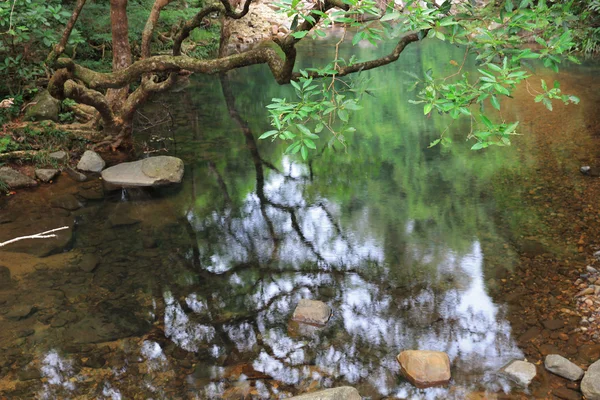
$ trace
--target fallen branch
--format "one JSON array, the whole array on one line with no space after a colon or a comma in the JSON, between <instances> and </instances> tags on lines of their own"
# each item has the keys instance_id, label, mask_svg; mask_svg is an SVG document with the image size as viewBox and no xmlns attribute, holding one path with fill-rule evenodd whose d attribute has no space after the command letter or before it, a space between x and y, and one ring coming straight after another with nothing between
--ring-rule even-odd
<instances>
[{"instance_id":1,"label":"fallen branch","mask_svg":"<svg viewBox=\"0 0 600 400\"><path fill-rule=\"evenodd\" d=\"M0 153L0 162L3 161L11 160L16 159L28 159L33 158L36 154L37 156L38 151L32 150L22 150L18 151L14 151L5 153Z\"/></svg>"},{"instance_id":2,"label":"fallen branch","mask_svg":"<svg viewBox=\"0 0 600 400\"><path fill-rule=\"evenodd\" d=\"M62 226L64 227L57 228L47 231L32 235L19 237L4 242L0 242L0 247L2 247L17 241L28 239L40 239L53 238L57 236L57 235L52 233L54 232L67 229L70 228L67 226Z\"/></svg>"}]
</instances>

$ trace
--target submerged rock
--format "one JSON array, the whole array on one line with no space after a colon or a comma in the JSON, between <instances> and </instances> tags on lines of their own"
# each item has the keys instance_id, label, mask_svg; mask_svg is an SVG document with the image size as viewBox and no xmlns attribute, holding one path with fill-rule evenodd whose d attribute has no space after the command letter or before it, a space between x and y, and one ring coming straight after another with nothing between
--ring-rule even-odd
<instances>
[{"instance_id":1,"label":"submerged rock","mask_svg":"<svg viewBox=\"0 0 600 400\"><path fill-rule=\"evenodd\" d=\"M315 325L322 326L327 323L332 313L331 308L326 304L320 301L305 299L301 299L298 304L293 314L292 319L293 321Z\"/></svg>"},{"instance_id":2,"label":"submerged rock","mask_svg":"<svg viewBox=\"0 0 600 400\"><path fill-rule=\"evenodd\" d=\"M24 319L35 313L36 310L30 305L21 305L23 306L18 306L10 310L5 316L6 318L14 320L19 320Z\"/></svg>"},{"instance_id":3,"label":"submerged rock","mask_svg":"<svg viewBox=\"0 0 600 400\"><path fill-rule=\"evenodd\" d=\"M32 235L60 227L67 226L67 229L55 232L56 237L43 239L26 239L9 244L2 248L2 251L31 254L39 257L43 257L62 252L70 245L73 235L74 219L71 217L63 217L59 216L55 217L49 215L40 219L34 219L31 217L25 216L11 223L3 224L0 230L0 242L2 242L19 237Z\"/></svg>"},{"instance_id":4,"label":"submerged rock","mask_svg":"<svg viewBox=\"0 0 600 400\"><path fill-rule=\"evenodd\" d=\"M555 354L551 354L546 357L544 365L547 370L555 374L570 380L575 381L581 379L584 373L582 369L567 359L559 355Z\"/></svg>"},{"instance_id":5,"label":"submerged rock","mask_svg":"<svg viewBox=\"0 0 600 400\"><path fill-rule=\"evenodd\" d=\"M402 373L415 387L424 388L435 386L444 385L448 383L451 377L450 366L450 361L448 356L445 352L422 350L408 350L400 353L396 358L400 364Z\"/></svg>"},{"instance_id":6,"label":"submerged rock","mask_svg":"<svg viewBox=\"0 0 600 400\"><path fill-rule=\"evenodd\" d=\"M82 207L82 204L78 201L76 197L70 194L66 194L53 198L50 202L51 206L57 208L61 208L69 211L73 211L78 209Z\"/></svg>"},{"instance_id":7,"label":"submerged rock","mask_svg":"<svg viewBox=\"0 0 600 400\"><path fill-rule=\"evenodd\" d=\"M87 180L87 176L86 175L75 170L69 167L65 169L70 178L77 182L83 182Z\"/></svg>"},{"instance_id":8,"label":"submerged rock","mask_svg":"<svg viewBox=\"0 0 600 400\"><path fill-rule=\"evenodd\" d=\"M161 186L174 183L180 183L183 177L184 169L183 161L179 158L168 156L158 156L144 159L139 161L123 163L106 169L102 172L102 179L107 183L115 187L148 187Z\"/></svg>"},{"instance_id":9,"label":"submerged rock","mask_svg":"<svg viewBox=\"0 0 600 400\"><path fill-rule=\"evenodd\" d=\"M0 170L0 180L7 184L10 189L16 189L21 188L32 187L37 186L37 182L33 179L23 174L8 167L2 167Z\"/></svg>"},{"instance_id":10,"label":"submerged rock","mask_svg":"<svg viewBox=\"0 0 600 400\"><path fill-rule=\"evenodd\" d=\"M106 164L104 160L95 152L90 150L86 150L77 165L77 169L82 171L97 172L101 172L104 168Z\"/></svg>"},{"instance_id":11,"label":"submerged rock","mask_svg":"<svg viewBox=\"0 0 600 400\"><path fill-rule=\"evenodd\" d=\"M537 373L535 365L531 363L525 361L515 360L503 369L504 374L509 378L515 382L522 386L527 387L535 377Z\"/></svg>"},{"instance_id":12,"label":"submerged rock","mask_svg":"<svg viewBox=\"0 0 600 400\"><path fill-rule=\"evenodd\" d=\"M598 360L589 367L585 374L581 383L581 390L585 396L587 400L600 400L600 360Z\"/></svg>"},{"instance_id":13,"label":"submerged rock","mask_svg":"<svg viewBox=\"0 0 600 400\"><path fill-rule=\"evenodd\" d=\"M99 262L99 260L97 256L93 254L84 254L81 259L79 263L79 268L84 271L87 272L93 272L93 271L97 266Z\"/></svg>"},{"instance_id":14,"label":"submerged rock","mask_svg":"<svg viewBox=\"0 0 600 400\"><path fill-rule=\"evenodd\" d=\"M341 387L323 390L312 393L305 394L297 396L290 398L290 400L358 400L362 399L362 398L356 388L345 386Z\"/></svg>"},{"instance_id":15,"label":"submerged rock","mask_svg":"<svg viewBox=\"0 0 600 400\"><path fill-rule=\"evenodd\" d=\"M55 169L36 169L35 172L36 177L41 180L41 181L46 183L51 181L52 180L59 174L59 170Z\"/></svg>"}]
</instances>

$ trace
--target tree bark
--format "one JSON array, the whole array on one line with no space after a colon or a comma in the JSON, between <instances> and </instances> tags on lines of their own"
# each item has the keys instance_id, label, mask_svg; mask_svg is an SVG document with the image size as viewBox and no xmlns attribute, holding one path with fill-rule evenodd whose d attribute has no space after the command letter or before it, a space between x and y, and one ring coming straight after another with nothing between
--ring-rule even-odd
<instances>
[{"instance_id":1,"label":"tree bark","mask_svg":"<svg viewBox=\"0 0 600 400\"><path fill-rule=\"evenodd\" d=\"M87 0L78 0L76 4L72 14L66 26L62 36L58 44L54 46L53 50L49 54L46 60L46 64L49 65L53 64L59 56L63 53L69 38L75 25L82 10Z\"/></svg>"},{"instance_id":2,"label":"tree bark","mask_svg":"<svg viewBox=\"0 0 600 400\"><path fill-rule=\"evenodd\" d=\"M128 0L110 0L110 10L112 41L113 58L112 62L113 72L119 71L128 67L132 64L132 58L131 49L128 36L129 32L128 27L127 6ZM129 92L129 87L124 87L114 90L107 91L107 98L113 112L117 113L125 101Z\"/></svg>"}]
</instances>

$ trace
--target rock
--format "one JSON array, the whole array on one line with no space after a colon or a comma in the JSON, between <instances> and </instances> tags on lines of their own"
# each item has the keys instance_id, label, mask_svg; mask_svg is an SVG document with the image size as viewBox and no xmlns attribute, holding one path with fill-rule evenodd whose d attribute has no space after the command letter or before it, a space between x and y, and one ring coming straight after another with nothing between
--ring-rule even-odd
<instances>
[{"instance_id":1,"label":"rock","mask_svg":"<svg viewBox=\"0 0 600 400\"><path fill-rule=\"evenodd\" d=\"M12 286L11 273L9 269L7 267L0 265L0 290L8 288Z\"/></svg>"},{"instance_id":2,"label":"rock","mask_svg":"<svg viewBox=\"0 0 600 400\"><path fill-rule=\"evenodd\" d=\"M90 150L86 150L77 165L77 169L82 171L97 172L101 172L104 168L106 164L104 160L95 152Z\"/></svg>"},{"instance_id":3,"label":"rock","mask_svg":"<svg viewBox=\"0 0 600 400\"><path fill-rule=\"evenodd\" d=\"M588 166L583 166L581 167L580 168L580 172L585 175L587 176L591 176L596 177L600 176L600 169L594 167Z\"/></svg>"},{"instance_id":4,"label":"rock","mask_svg":"<svg viewBox=\"0 0 600 400\"><path fill-rule=\"evenodd\" d=\"M586 295L594 294L594 287L589 287L582 290L574 296L576 297L580 297Z\"/></svg>"},{"instance_id":5,"label":"rock","mask_svg":"<svg viewBox=\"0 0 600 400\"><path fill-rule=\"evenodd\" d=\"M580 400L582 397L580 393L574 390L563 387L556 389L552 391L552 394L557 397L564 400Z\"/></svg>"},{"instance_id":6,"label":"rock","mask_svg":"<svg viewBox=\"0 0 600 400\"><path fill-rule=\"evenodd\" d=\"M588 273L595 274L599 273L599 271L595 268L589 265L587 267L586 265L586 270Z\"/></svg>"},{"instance_id":7,"label":"rock","mask_svg":"<svg viewBox=\"0 0 600 400\"><path fill-rule=\"evenodd\" d=\"M127 226L136 224L140 222L140 220L132 218L128 216L121 213L116 213L118 214L111 214L108 219L111 226L112 227L116 227Z\"/></svg>"},{"instance_id":8,"label":"rock","mask_svg":"<svg viewBox=\"0 0 600 400\"><path fill-rule=\"evenodd\" d=\"M305 394L293 397L288 400L361 400L362 398L359 393L355 388L347 386L343 386L345 387L340 387L318 391L313 393Z\"/></svg>"},{"instance_id":9,"label":"rock","mask_svg":"<svg viewBox=\"0 0 600 400\"><path fill-rule=\"evenodd\" d=\"M35 96L33 100L26 109L24 117L24 120L29 121L36 121L51 120L57 122L59 121L60 105L60 101L51 96L47 90L43 90Z\"/></svg>"},{"instance_id":10,"label":"rock","mask_svg":"<svg viewBox=\"0 0 600 400\"><path fill-rule=\"evenodd\" d=\"M539 328L534 326L530 328L518 338L518 341L522 343L527 342L538 336L541 332Z\"/></svg>"},{"instance_id":11,"label":"rock","mask_svg":"<svg viewBox=\"0 0 600 400\"><path fill-rule=\"evenodd\" d=\"M106 362L105 358L98 354L93 354L89 356L91 357L85 358L87 359L82 360L82 365L85 367L91 368L95 369L102 368Z\"/></svg>"},{"instance_id":12,"label":"rock","mask_svg":"<svg viewBox=\"0 0 600 400\"><path fill-rule=\"evenodd\" d=\"M298 304L292 316L292 320L298 322L321 326L325 325L328 321L332 313L331 308L326 304L320 301L301 299Z\"/></svg>"},{"instance_id":13,"label":"rock","mask_svg":"<svg viewBox=\"0 0 600 400\"><path fill-rule=\"evenodd\" d=\"M67 226L68 228L54 233L55 237L43 239L26 239L9 244L2 248L3 251L17 253L26 253L41 257L45 257L57 253L62 253L70 244L73 238L74 219L71 217L54 217L49 214L41 219L31 219L26 216L8 224L3 224L0 230L0 243L18 237L27 236L57 228ZM10 268L10 265L4 264Z\"/></svg>"},{"instance_id":14,"label":"rock","mask_svg":"<svg viewBox=\"0 0 600 400\"><path fill-rule=\"evenodd\" d=\"M543 325L546 329L551 330L555 330L563 327L564 325L563 321L558 319L550 319L542 322Z\"/></svg>"},{"instance_id":15,"label":"rock","mask_svg":"<svg viewBox=\"0 0 600 400\"><path fill-rule=\"evenodd\" d=\"M36 177L41 180L41 181L46 183L51 181L52 180L59 174L59 170L55 169L36 169L35 172Z\"/></svg>"},{"instance_id":16,"label":"rock","mask_svg":"<svg viewBox=\"0 0 600 400\"><path fill-rule=\"evenodd\" d=\"M73 211L78 209L82 207L82 204L73 195L69 194L65 194L54 198L50 201L51 206L57 208L61 208L66 210Z\"/></svg>"},{"instance_id":17,"label":"rock","mask_svg":"<svg viewBox=\"0 0 600 400\"><path fill-rule=\"evenodd\" d=\"M74 170L69 167L65 169L65 170L71 179L72 179L77 182L83 182L87 180L87 176L84 174Z\"/></svg>"},{"instance_id":18,"label":"rock","mask_svg":"<svg viewBox=\"0 0 600 400\"><path fill-rule=\"evenodd\" d=\"M585 396L587 400L600 400L600 360L598 360L589 367L585 374L581 383L581 391Z\"/></svg>"},{"instance_id":19,"label":"rock","mask_svg":"<svg viewBox=\"0 0 600 400\"><path fill-rule=\"evenodd\" d=\"M559 355L555 354L549 354L545 359L545 368L549 371L564 378L568 379L572 381L577 381L583 377L584 371L579 367L567 359Z\"/></svg>"},{"instance_id":20,"label":"rock","mask_svg":"<svg viewBox=\"0 0 600 400\"><path fill-rule=\"evenodd\" d=\"M417 350L408 350L400 353L396 358L400 364L402 373L411 383L417 387L422 388L447 384L451 378L449 357L446 353L437 351Z\"/></svg>"},{"instance_id":21,"label":"rock","mask_svg":"<svg viewBox=\"0 0 600 400\"><path fill-rule=\"evenodd\" d=\"M502 370L507 377L514 381L522 386L527 387L531 382L536 375L536 368L534 364L524 361L516 360L513 361Z\"/></svg>"},{"instance_id":22,"label":"rock","mask_svg":"<svg viewBox=\"0 0 600 400\"><path fill-rule=\"evenodd\" d=\"M63 162L67 161L67 153L64 151L57 151L49 154L49 157L54 160L58 162Z\"/></svg>"},{"instance_id":23,"label":"rock","mask_svg":"<svg viewBox=\"0 0 600 400\"><path fill-rule=\"evenodd\" d=\"M107 183L115 187L150 187L161 186L173 183L180 183L182 179L184 171L183 161L178 158L167 156L158 156L144 159L139 161L123 163L106 169L102 172L102 179Z\"/></svg>"},{"instance_id":24,"label":"rock","mask_svg":"<svg viewBox=\"0 0 600 400\"><path fill-rule=\"evenodd\" d=\"M0 180L7 184L10 189L16 189L20 188L33 187L37 186L37 182L33 179L16 171L11 168L7 167L2 167L0 170Z\"/></svg>"},{"instance_id":25,"label":"rock","mask_svg":"<svg viewBox=\"0 0 600 400\"><path fill-rule=\"evenodd\" d=\"M600 260L600 250L595 252L594 251L593 255L596 259Z\"/></svg>"},{"instance_id":26,"label":"rock","mask_svg":"<svg viewBox=\"0 0 600 400\"><path fill-rule=\"evenodd\" d=\"M27 381L37 379L41 379L42 377L40 371L36 369L31 369L33 370L22 370L17 374L20 381Z\"/></svg>"},{"instance_id":27,"label":"rock","mask_svg":"<svg viewBox=\"0 0 600 400\"><path fill-rule=\"evenodd\" d=\"M97 266L99 262L99 260L97 256L93 254L84 254L79 264L79 268L84 271L87 272L93 272L93 271Z\"/></svg>"},{"instance_id":28,"label":"rock","mask_svg":"<svg viewBox=\"0 0 600 400\"><path fill-rule=\"evenodd\" d=\"M101 187L97 188L85 189L78 192L78 195L87 200L99 200L103 198L104 197L104 193Z\"/></svg>"},{"instance_id":29,"label":"rock","mask_svg":"<svg viewBox=\"0 0 600 400\"><path fill-rule=\"evenodd\" d=\"M18 306L9 311L5 316L6 318L14 320L21 320L26 318L34 313L35 313L36 309L29 305L25 305L21 306Z\"/></svg>"}]
</instances>

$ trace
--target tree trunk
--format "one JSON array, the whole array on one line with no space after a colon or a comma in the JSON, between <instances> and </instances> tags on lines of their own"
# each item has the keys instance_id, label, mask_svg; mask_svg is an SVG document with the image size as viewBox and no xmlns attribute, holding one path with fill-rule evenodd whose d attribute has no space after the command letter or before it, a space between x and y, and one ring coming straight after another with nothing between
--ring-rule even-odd
<instances>
[{"instance_id":1,"label":"tree trunk","mask_svg":"<svg viewBox=\"0 0 600 400\"><path fill-rule=\"evenodd\" d=\"M127 6L128 0L110 0L110 13L112 34L113 66L113 72L129 67L132 62L132 58L131 49L128 36L128 29ZM125 87L121 89L109 89L107 92L107 98L115 115L118 116L125 101L129 93L129 87Z\"/></svg>"}]
</instances>

